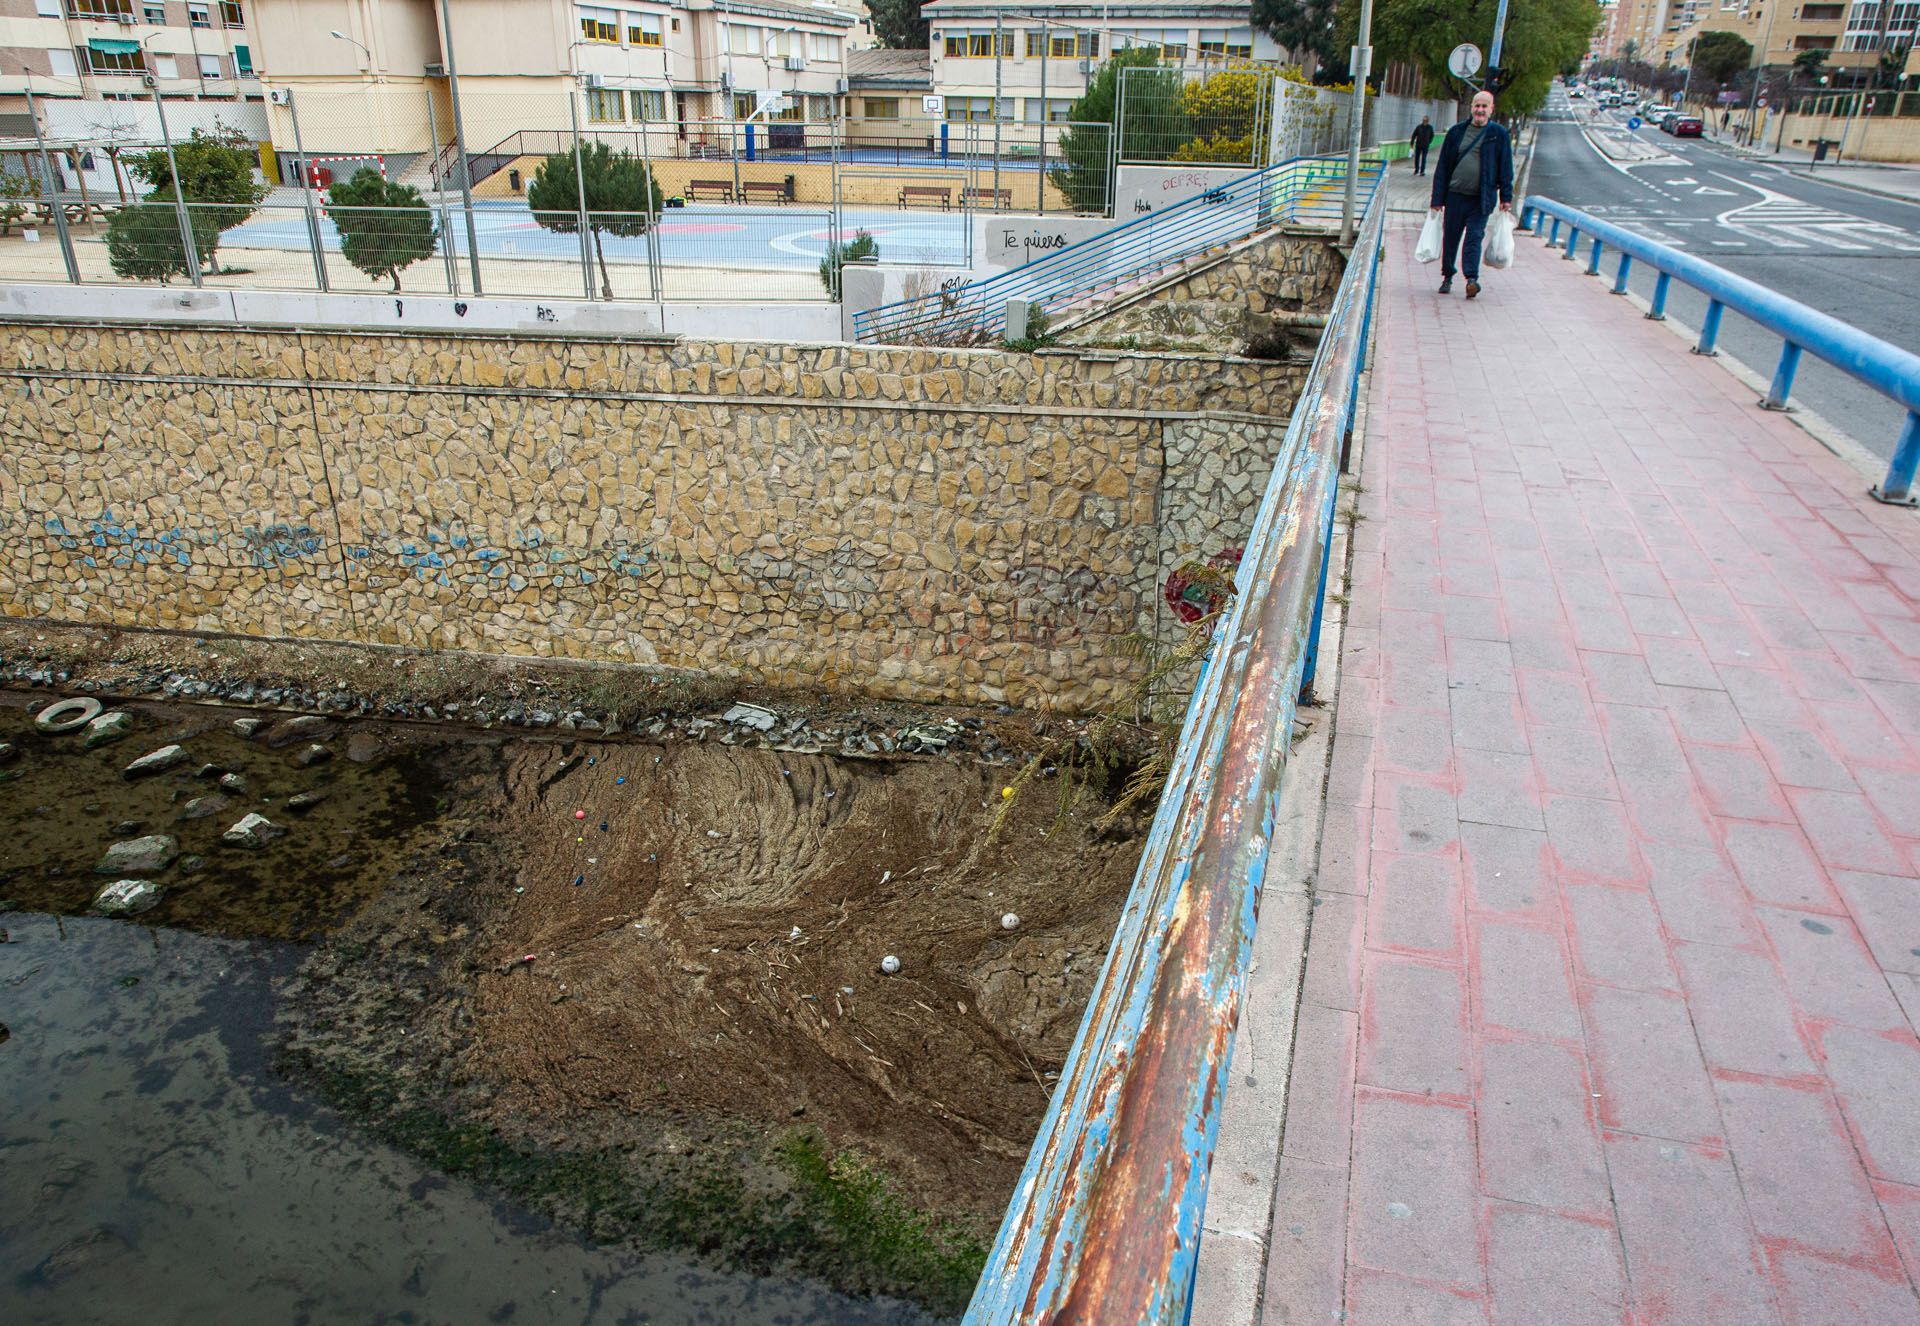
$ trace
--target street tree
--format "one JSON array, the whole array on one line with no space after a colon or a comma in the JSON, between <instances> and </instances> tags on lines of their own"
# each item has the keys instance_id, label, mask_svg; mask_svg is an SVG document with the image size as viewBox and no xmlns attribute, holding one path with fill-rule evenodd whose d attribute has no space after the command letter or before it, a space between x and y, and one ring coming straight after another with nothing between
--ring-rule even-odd
<instances>
[{"instance_id":1,"label":"street tree","mask_svg":"<svg viewBox=\"0 0 1920 1326\"><path fill-rule=\"evenodd\" d=\"M885 48L927 50L929 41L929 23L922 13L922 0L869 0L868 7L875 33Z\"/></svg>"},{"instance_id":2,"label":"street tree","mask_svg":"<svg viewBox=\"0 0 1920 1326\"><path fill-rule=\"evenodd\" d=\"M1498 97L1502 114L1533 114L1543 105L1556 71L1585 53L1602 15L1598 0L1542 0L1510 7L1503 45L1502 68L1508 79ZM1373 37L1376 69L1389 60L1402 60L1417 66L1435 86L1457 86L1447 68L1448 55L1459 43L1470 42L1489 50L1499 0L1466 0L1442 5L1426 0L1375 0ZM1357 31L1360 0L1342 0L1339 49L1353 45Z\"/></svg>"},{"instance_id":3,"label":"street tree","mask_svg":"<svg viewBox=\"0 0 1920 1326\"><path fill-rule=\"evenodd\" d=\"M1897 89L1906 75L1905 70L1913 46L1907 45L1886 49L1880 54L1875 81L1877 87L1885 89Z\"/></svg>"},{"instance_id":4,"label":"street tree","mask_svg":"<svg viewBox=\"0 0 1920 1326\"><path fill-rule=\"evenodd\" d=\"M1820 49L1803 50L1796 55L1793 61L1793 70L1796 76L1811 82L1818 80L1831 51Z\"/></svg>"},{"instance_id":5,"label":"street tree","mask_svg":"<svg viewBox=\"0 0 1920 1326\"><path fill-rule=\"evenodd\" d=\"M0 167L0 233L7 233L12 225L27 214L28 207L20 200L34 196L35 190L26 176Z\"/></svg>"},{"instance_id":6,"label":"street tree","mask_svg":"<svg viewBox=\"0 0 1920 1326\"><path fill-rule=\"evenodd\" d=\"M538 225L557 233L575 234L579 232L581 185L583 179L587 220L601 277L602 297L611 300L613 295L602 235L626 238L642 237L659 216L663 196L648 164L628 151L614 152L602 141L580 149L580 171L576 173L574 152L552 153L538 169L527 190L528 204Z\"/></svg>"},{"instance_id":7,"label":"street tree","mask_svg":"<svg viewBox=\"0 0 1920 1326\"><path fill-rule=\"evenodd\" d=\"M333 183L328 192L328 214L340 235L342 257L371 278L390 278L394 292L401 291L400 271L436 252L438 232L430 209L416 188L388 180L372 167L362 167L348 180Z\"/></svg>"},{"instance_id":8,"label":"street tree","mask_svg":"<svg viewBox=\"0 0 1920 1326\"><path fill-rule=\"evenodd\" d=\"M188 139L173 146L173 161L178 163L181 195L192 213L195 244L206 270L218 272L215 249L223 232L245 223L254 214L270 190L253 179L259 156L242 133L236 130L219 128L212 131L195 129ZM153 149L127 157L128 165L149 184L148 202L169 203L174 202L172 166L165 149Z\"/></svg>"},{"instance_id":9,"label":"street tree","mask_svg":"<svg viewBox=\"0 0 1920 1326\"><path fill-rule=\"evenodd\" d=\"M1344 67L1338 40L1340 0L1252 0L1251 22L1289 51L1295 60L1305 64L1308 55L1317 67Z\"/></svg>"},{"instance_id":10,"label":"street tree","mask_svg":"<svg viewBox=\"0 0 1920 1326\"><path fill-rule=\"evenodd\" d=\"M1110 134L1122 132L1117 109L1119 82L1124 69L1157 67L1160 61L1156 47L1128 47L1115 50L1093 75L1084 94L1071 106L1067 116L1074 126L1061 133L1059 144L1062 163L1049 171L1049 179L1065 195L1076 211L1100 213L1108 206ZM1146 78L1136 78L1128 83L1126 142L1129 151L1146 160L1165 160L1191 136L1180 100L1181 86L1179 70L1166 70Z\"/></svg>"},{"instance_id":11,"label":"street tree","mask_svg":"<svg viewBox=\"0 0 1920 1326\"><path fill-rule=\"evenodd\" d=\"M1714 30L1701 33L1692 43L1691 66L1695 79L1717 84L1729 82L1748 67L1753 53L1752 44L1734 32Z\"/></svg>"}]
</instances>

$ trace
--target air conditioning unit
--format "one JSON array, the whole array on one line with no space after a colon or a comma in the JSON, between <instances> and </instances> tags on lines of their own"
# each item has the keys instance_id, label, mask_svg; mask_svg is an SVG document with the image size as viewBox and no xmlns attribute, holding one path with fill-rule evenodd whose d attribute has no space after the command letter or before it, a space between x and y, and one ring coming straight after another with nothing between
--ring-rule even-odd
<instances>
[{"instance_id":1,"label":"air conditioning unit","mask_svg":"<svg viewBox=\"0 0 1920 1326\"><path fill-rule=\"evenodd\" d=\"M834 92L839 95L844 95L849 92L850 86L849 79L845 77L840 77L835 80Z\"/></svg>"},{"instance_id":2,"label":"air conditioning unit","mask_svg":"<svg viewBox=\"0 0 1920 1326\"><path fill-rule=\"evenodd\" d=\"M115 20L120 26L127 27L133 27L135 20L130 12L116 12L114 16Z\"/></svg>"},{"instance_id":3,"label":"air conditioning unit","mask_svg":"<svg viewBox=\"0 0 1920 1326\"><path fill-rule=\"evenodd\" d=\"M789 55L785 57L784 66L785 70L797 72L806 70L807 62L805 56L795 55Z\"/></svg>"},{"instance_id":4,"label":"air conditioning unit","mask_svg":"<svg viewBox=\"0 0 1920 1326\"><path fill-rule=\"evenodd\" d=\"M604 76L597 73L588 73L586 76L586 86L591 89L598 89L604 87L605 83Z\"/></svg>"},{"instance_id":5,"label":"air conditioning unit","mask_svg":"<svg viewBox=\"0 0 1920 1326\"><path fill-rule=\"evenodd\" d=\"M720 91L730 91L734 89L733 77L730 71L723 70L719 74L718 82Z\"/></svg>"},{"instance_id":6,"label":"air conditioning unit","mask_svg":"<svg viewBox=\"0 0 1920 1326\"><path fill-rule=\"evenodd\" d=\"M423 75L430 78L445 77L445 68L443 64L435 62L425 64L423 68Z\"/></svg>"},{"instance_id":7,"label":"air conditioning unit","mask_svg":"<svg viewBox=\"0 0 1920 1326\"><path fill-rule=\"evenodd\" d=\"M1099 61L1088 58L1083 58L1078 61L1079 72L1084 76L1090 76L1098 66Z\"/></svg>"},{"instance_id":8,"label":"air conditioning unit","mask_svg":"<svg viewBox=\"0 0 1920 1326\"><path fill-rule=\"evenodd\" d=\"M273 88L268 91L268 100L270 104L281 106L289 105L291 101L289 89Z\"/></svg>"}]
</instances>

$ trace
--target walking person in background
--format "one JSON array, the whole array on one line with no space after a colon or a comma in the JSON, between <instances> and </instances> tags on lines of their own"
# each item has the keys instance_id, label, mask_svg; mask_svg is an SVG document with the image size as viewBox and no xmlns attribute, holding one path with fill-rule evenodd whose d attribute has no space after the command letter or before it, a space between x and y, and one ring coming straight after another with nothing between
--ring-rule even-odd
<instances>
[{"instance_id":1,"label":"walking person in background","mask_svg":"<svg viewBox=\"0 0 1920 1326\"><path fill-rule=\"evenodd\" d=\"M1472 99L1469 120L1451 127L1444 139L1434 174L1429 206L1437 213L1444 209L1441 294L1450 294L1456 270L1465 270L1467 299L1478 296L1481 247L1488 219L1496 208L1510 212L1513 193L1513 169L1510 137L1504 127L1491 121L1495 102L1491 92L1480 91Z\"/></svg>"},{"instance_id":2,"label":"walking person in background","mask_svg":"<svg viewBox=\"0 0 1920 1326\"><path fill-rule=\"evenodd\" d=\"M1410 141L1414 164L1414 172L1416 176L1425 174L1428 154L1435 132L1430 122L1430 117L1423 117L1422 121L1411 134Z\"/></svg>"}]
</instances>

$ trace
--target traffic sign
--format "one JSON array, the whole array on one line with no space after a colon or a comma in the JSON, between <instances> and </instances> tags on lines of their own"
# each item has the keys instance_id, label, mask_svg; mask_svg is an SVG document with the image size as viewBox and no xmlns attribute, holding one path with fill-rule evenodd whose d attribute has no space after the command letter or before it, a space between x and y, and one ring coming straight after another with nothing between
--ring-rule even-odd
<instances>
[{"instance_id":1,"label":"traffic sign","mask_svg":"<svg viewBox=\"0 0 1920 1326\"><path fill-rule=\"evenodd\" d=\"M1630 130L1637 130L1642 127L1643 121L1637 116L1629 117L1628 126Z\"/></svg>"},{"instance_id":2,"label":"traffic sign","mask_svg":"<svg viewBox=\"0 0 1920 1326\"><path fill-rule=\"evenodd\" d=\"M1448 61L1448 68L1457 78L1466 79L1471 77L1482 67L1482 53L1476 45L1469 43L1462 43L1451 51Z\"/></svg>"}]
</instances>

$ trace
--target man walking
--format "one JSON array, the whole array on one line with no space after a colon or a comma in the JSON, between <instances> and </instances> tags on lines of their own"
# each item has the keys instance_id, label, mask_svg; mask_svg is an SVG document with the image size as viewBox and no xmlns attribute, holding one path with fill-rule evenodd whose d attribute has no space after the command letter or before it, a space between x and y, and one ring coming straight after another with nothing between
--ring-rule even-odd
<instances>
[{"instance_id":1,"label":"man walking","mask_svg":"<svg viewBox=\"0 0 1920 1326\"><path fill-rule=\"evenodd\" d=\"M1472 98L1469 121L1455 125L1446 135L1433 176L1430 205L1436 213L1444 209L1441 294L1449 294L1457 267L1467 276L1466 298L1473 299L1480 291L1478 280L1481 248L1487 220L1496 208L1511 211L1513 174L1510 137L1504 127L1491 121L1495 100L1490 92L1480 91Z\"/></svg>"},{"instance_id":2,"label":"man walking","mask_svg":"<svg viewBox=\"0 0 1920 1326\"><path fill-rule=\"evenodd\" d=\"M1414 174L1418 176L1426 173L1426 164L1430 145L1435 135L1435 131L1431 125L1429 117L1423 117L1422 121L1411 134L1410 139L1414 164Z\"/></svg>"}]
</instances>

